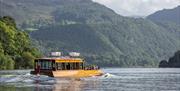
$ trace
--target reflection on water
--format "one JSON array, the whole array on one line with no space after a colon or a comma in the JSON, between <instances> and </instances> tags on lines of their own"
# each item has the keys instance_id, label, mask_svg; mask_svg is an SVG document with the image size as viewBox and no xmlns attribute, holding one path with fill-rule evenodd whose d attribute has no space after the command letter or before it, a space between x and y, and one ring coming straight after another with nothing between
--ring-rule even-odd
<instances>
[{"instance_id":1,"label":"reflection on water","mask_svg":"<svg viewBox=\"0 0 180 91\"><path fill-rule=\"evenodd\" d=\"M81 81L75 80L71 80L66 83L62 83L54 84L53 88L54 86L54 91L81 91L81 90L80 86L81 88L80 84L81 86Z\"/></svg>"},{"instance_id":2,"label":"reflection on water","mask_svg":"<svg viewBox=\"0 0 180 91\"><path fill-rule=\"evenodd\" d=\"M40 76L31 75L29 74L30 70L22 70L4 71L0 71L0 91L93 91L144 91L180 91L180 69L173 69L145 68L107 68L102 70L106 73L102 76L98 77L94 77L77 79L69 78L70 79L60 78L54 78L42 75Z\"/></svg>"},{"instance_id":3,"label":"reflection on water","mask_svg":"<svg viewBox=\"0 0 180 91\"><path fill-rule=\"evenodd\" d=\"M94 89L98 88L98 87L100 83L101 82L97 80L93 80L85 81L83 79L79 80L75 79L71 79L67 80L67 82L61 82L61 81L56 83L56 84L53 85L53 91L80 91L87 90L89 89L83 89L86 88L94 88Z\"/></svg>"},{"instance_id":4,"label":"reflection on water","mask_svg":"<svg viewBox=\"0 0 180 91\"><path fill-rule=\"evenodd\" d=\"M5 90L12 91L77 91L90 90L92 89L84 89L85 87L88 88L93 88L95 89L99 87L100 81L98 80L89 80L85 81L84 79L65 79L57 78L55 79L53 80L55 81L48 81L42 82L38 80L37 81L30 84L29 82L29 84L25 83L21 82L23 83L13 83L13 82L5 84L1 84L0 87L0 91L7 91Z\"/></svg>"}]
</instances>

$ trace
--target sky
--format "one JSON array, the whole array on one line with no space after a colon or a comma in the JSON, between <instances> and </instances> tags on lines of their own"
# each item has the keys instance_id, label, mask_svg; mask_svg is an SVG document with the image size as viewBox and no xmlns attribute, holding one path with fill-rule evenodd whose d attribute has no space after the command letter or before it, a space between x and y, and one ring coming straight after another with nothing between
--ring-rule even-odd
<instances>
[{"instance_id":1,"label":"sky","mask_svg":"<svg viewBox=\"0 0 180 91\"><path fill-rule=\"evenodd\" d=\"M159 10L166 9L170 9L178 6L179 4L180 6L180 0L94 0L92 1L97 2L106 6L110 8L116 12L117 13L124 16L147 16Z\"/></svg>"}]
</instances>

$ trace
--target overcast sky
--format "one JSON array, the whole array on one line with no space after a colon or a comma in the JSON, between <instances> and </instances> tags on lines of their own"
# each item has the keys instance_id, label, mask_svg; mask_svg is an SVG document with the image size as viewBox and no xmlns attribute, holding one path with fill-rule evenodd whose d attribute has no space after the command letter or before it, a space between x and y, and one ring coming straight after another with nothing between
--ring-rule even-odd
<instances>
[{"instance_id":1,"label":"overcast sky","mask_svg":"<svg viewBox=\"0 0 180 91\"><path fill-rule=\"evenodd\" d=\"M146 16L153 13L158 10L173 8L178 6L179 4L180 6L180 0L92 0L94 1L102 4L112 9L116 12L122 15L127 16Z\"/></svg>"}]
</instances>

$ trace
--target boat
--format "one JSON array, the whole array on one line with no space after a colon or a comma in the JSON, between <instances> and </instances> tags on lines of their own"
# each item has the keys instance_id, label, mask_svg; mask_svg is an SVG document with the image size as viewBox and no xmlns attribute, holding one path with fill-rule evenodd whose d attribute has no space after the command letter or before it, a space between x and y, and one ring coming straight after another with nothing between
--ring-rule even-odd
<instances>
[{"instance_id":1,"label":"boat","mask_svg":"<svg viewBox=\"0 0 180 91\"><path fill-rule=\"evenodd\" d=\"M50 53L53 55L57 55L61 57L50 57L42 58L38 58L34 60L34 70L30 72L31 74L36 75L46 75L52 77L60 77L65 78L63 77L78 78L91 77L95 76L99 76L103 75L103 73L98 66L93 65L89 66L85 66L85 62L84 58L78 57L76 56L79 56L79 53L75 53L75 52L70 53L69 52L70 56L64 56L66 57L60 56L62 54L58 52L54 53Z\"/></svg>"}]
</instances>

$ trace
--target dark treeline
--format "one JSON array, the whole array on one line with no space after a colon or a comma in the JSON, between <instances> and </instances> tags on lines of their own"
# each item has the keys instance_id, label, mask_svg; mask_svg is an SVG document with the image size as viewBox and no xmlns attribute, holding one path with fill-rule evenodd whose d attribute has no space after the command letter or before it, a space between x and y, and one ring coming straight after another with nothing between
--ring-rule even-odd
<instances>
[{"instance_id":1,"label":"dark treeline","mask_svg":"<svg viewBox=\"0 0 180 91\"><path fill-rule=\"evenodd\" d=\"M176 52L173 57L169 58L168 62L167 60L163 60L159 63L159 67L169 67L176 68L180 68L180 50Z\"/></svg>"}]
</instances>

